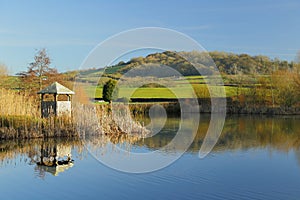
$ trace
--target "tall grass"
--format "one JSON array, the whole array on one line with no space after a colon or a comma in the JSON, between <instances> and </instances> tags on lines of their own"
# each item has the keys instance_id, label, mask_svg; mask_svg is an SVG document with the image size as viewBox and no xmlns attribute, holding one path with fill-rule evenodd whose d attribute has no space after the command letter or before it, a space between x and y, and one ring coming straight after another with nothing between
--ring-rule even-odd
<instances>
[{"instance_id":1,"label":"tall grass","mask_svg":"<svg viewBox=\"0 0 300 200\"><path fill-rule=\"evenodd\" d=\"M24 93L19 93L15 91L4 89L0 89L0 115L3 116L10 116L17 115L24 116L35 117L39 116L38 107L39 103L38 103L37 99L34 98Z\"/></svg>"},{"instance_id":2,"label":"tall grass","mask_svg":"<svg viewBox=\"0 0 300 200\"><path fill-rule=\"evenodd\" d=\"M60 117L53 116L46 118L40 118L40 101L37 99L23 93L18 93L12 90L0 89L0 140L22 138L36 138L59 137L84 137L87 135L117 135L127 133L145 133L146 131L141 125L132 121L130 115L129 109L122 109L123 113L116 116L110 111L110 105L90 105L86 102L81 103L77 101L73 105L73 116L58 116Z\"/></svg>"},{"instance_id":3,"label":"tall grass","mask_svg":"<svg viewBox=\"0 0 300 200\"><path fill-rule=\"evenodd\" d=\"M78 132L81 137L92 135L103 135L101 134L110 135L117 135L124 134L137 135L137 134L142 136L148 132L142 125L132 119L131 112L128 107L122 104L114 105L113 108L109 105L92 105L76 103L73 106L73 123L76 127L76 131Z\"/></svg>"},{"instance_id":4,"label":"tall grass","mask_svg":"<svg viewBox=\"0 0 300 200\"><path fill-rule=\"evenodd\" d=\"M24 93L19 93L15 91L4 89L0 89L0 139L20 138L39 137L41 136L41 133L38 131L42 124L38 117L38 106L37 100Z\"/></svg>"}]
</instances>

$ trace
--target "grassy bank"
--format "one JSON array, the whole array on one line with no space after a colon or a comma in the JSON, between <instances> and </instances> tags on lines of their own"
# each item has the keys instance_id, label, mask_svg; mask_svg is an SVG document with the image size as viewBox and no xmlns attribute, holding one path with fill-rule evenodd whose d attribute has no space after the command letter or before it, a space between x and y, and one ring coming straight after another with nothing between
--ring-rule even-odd
<instances>
[{"instance_id":1,"label":"grassy bank","mask_svg":"<svg viewBox=\"0 0 300 200\"><path fill-rule=\"evenodd\" d=\"M187 98L208 98L212 97L217 98L222 98L226 97L232 99L236 106L245 107L261 107L270 108L279 107L284 110L290 110L294 107L300 107L300 94L299 90L300 82L300 76L298 71L286 70L277 70L269 74L260 75L258 74L241 74L229 75L223 74L222 77L224 85L209 85L209 83L214 83L217 76L186 76L182 78L170 77L164 78L142 77L134 77L127 80L120 79L118 83L119 85L119 98L125 97L128 99L134 98L145 99L158 98L162 99ZM102 98L102 89L101 78L98 85L86 85L88 96L91 98ZM152 80L153 84L149 84L146 80ZM162 86L166 84L166 88Z\"/></svg>"},{"instance_id":2,"label":"grassy bank","mask_svg":"<svg viewBox=\"0 0 300 200\"><path fill-rule=\"evenodd\" d=\"M250 101L244 102L237 101L231 98L227 98L226 107L226 114L238 114L261 115L300 115L300 106L287 107L283 107L276 105L271 104L270 102L263 105L258 105ZM147 102L143 103L133 103L129 104L129 108L134 115L147 115L152 107L158 104L163 107L168 114L177 116L181 114L181 105L177 102ZM211 113L212 108L211 105L211 98L204 98L202 99L198 99L199 105L199 113ZM188 106L188 99L182 101L186 103L185 105ZM189 112L195 112L192 108ZM214 101L218 103L218 98Z\"/></svg>"}]
</instances>

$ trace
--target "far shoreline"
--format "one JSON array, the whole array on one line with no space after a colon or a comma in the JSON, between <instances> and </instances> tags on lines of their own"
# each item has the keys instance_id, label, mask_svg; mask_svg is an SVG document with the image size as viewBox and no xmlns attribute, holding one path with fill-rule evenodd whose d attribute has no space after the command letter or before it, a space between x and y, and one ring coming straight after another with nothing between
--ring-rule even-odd
<instances>
[{"instance_id":1,"label":"far shoreline","mask_svg":"<svg viewBox=\"0 0 300 200\"><path fill-rule=\"evenodd\" d=\"M242 103L238 101L234 101L231 97L226 97L226 115L234 114L257 115L267 115L271 116L280 115L300 115L300 106L287 107L283 107L276 105L253 105L245 103ZM179 101L178 99L172 98L131 98L129 105L130 109L133 114L143 114L141 113L147 114L151 106L158 104L162 105L168 114L175 114L180 115L181 111ZM211 114L211 98L198 98L199 108L200 113L204 113ZM179 99L182 102L189 102L190 98ZM225 98L215 98L215 102L219 102L217 101ZM191 107L191 113L194 111Z\"/></svg>"}]
</instances>

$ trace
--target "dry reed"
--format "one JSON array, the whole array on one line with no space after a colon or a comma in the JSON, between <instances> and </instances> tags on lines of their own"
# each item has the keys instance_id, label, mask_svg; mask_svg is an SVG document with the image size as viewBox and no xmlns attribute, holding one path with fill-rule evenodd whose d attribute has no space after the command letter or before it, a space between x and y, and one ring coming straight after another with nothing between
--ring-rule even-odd
<instances>
[{"instance_id":1,"label":"dry reed","mask_svg":"<svg viewBox=\"0 0 300 200\"><path fill-rule=\"evenodd\" d=\"M40 109L39 107L40 101L24 93L18 93L14 91L4 89L0 89L0 140L22 138L22 139L29 138L67 137L79 137L83 138L87 135L116 135L130 133L140 134L141 135L147 132L142 126L131 119L129 109L124 107L120 104L120 109L116 109L123 112L122 113L118 112L111 112L109 105L100 105L96 106L77 102L73 104L73 117L65 116L52 116L44 119L40 117Z\"/></svg>"}]
</instances>

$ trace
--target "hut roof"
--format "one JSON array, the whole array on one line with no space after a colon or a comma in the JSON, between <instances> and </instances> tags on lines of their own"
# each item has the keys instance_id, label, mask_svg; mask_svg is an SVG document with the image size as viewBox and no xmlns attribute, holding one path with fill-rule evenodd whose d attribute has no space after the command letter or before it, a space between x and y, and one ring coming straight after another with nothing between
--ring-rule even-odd
<instances>
[{"instance_id":1,"label":"hut roof","mask_svg":"<svg viewBox=\"0 0 300 200\"><path fill-rule=\"evenodd\" d=\"M40 94L69 94L71 95L76 93L62 85L57 82L55 82L53 83L47 87L37 93Z\"/></svg>"}]
</instances>

